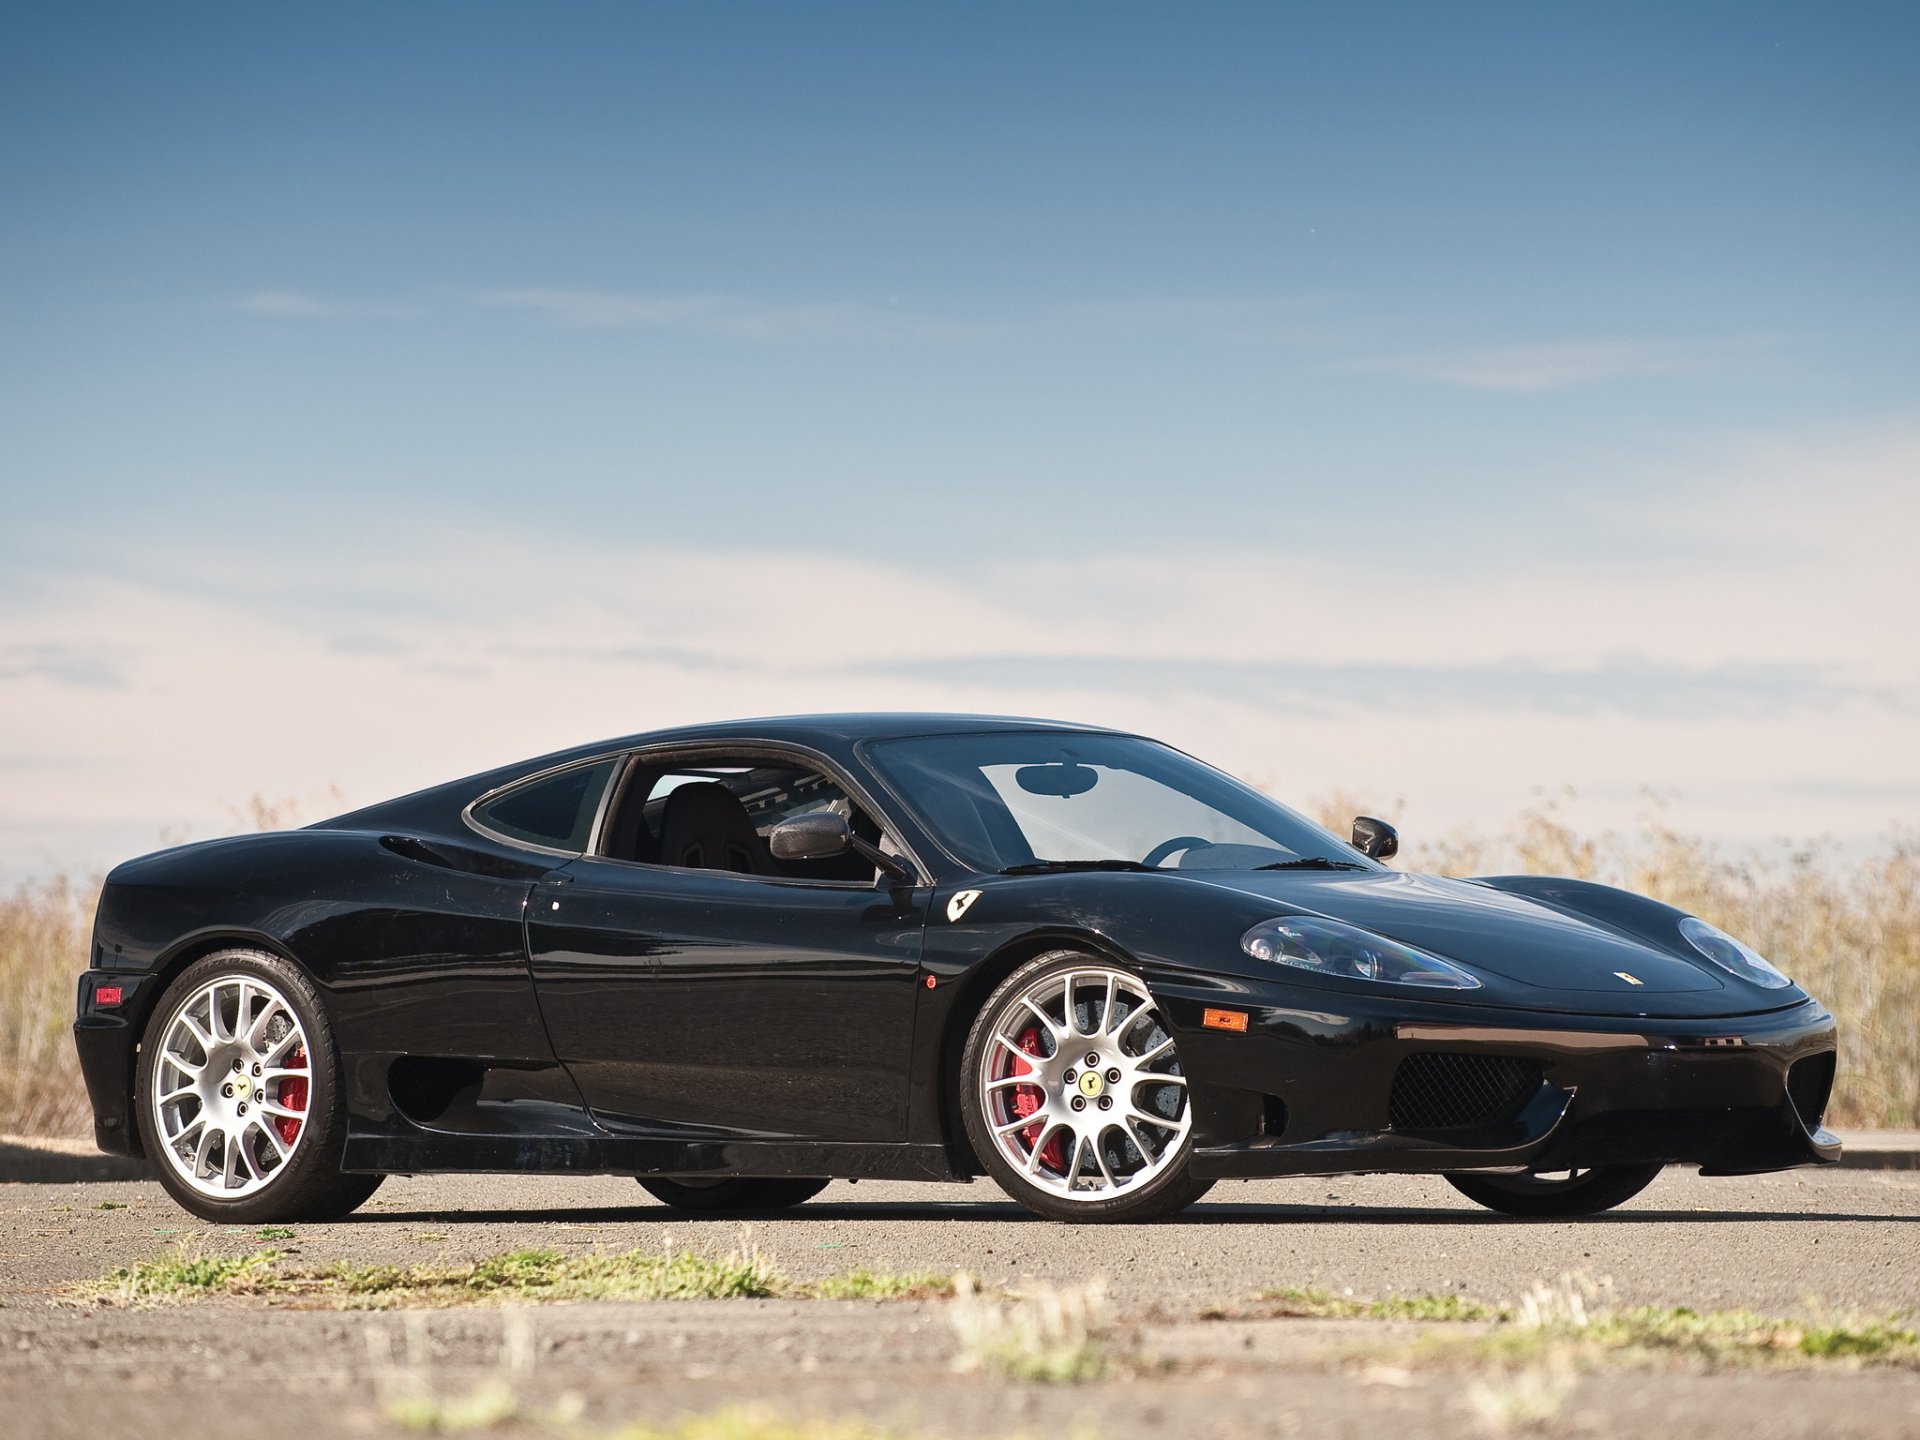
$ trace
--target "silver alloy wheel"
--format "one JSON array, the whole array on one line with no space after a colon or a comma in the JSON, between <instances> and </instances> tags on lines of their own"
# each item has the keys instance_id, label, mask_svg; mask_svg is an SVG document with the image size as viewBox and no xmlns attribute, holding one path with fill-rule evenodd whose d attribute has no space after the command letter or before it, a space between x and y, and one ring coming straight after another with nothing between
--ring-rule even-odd
<instances>
[{"instance_id":1,"label":"silver alloy wheel","mask_svg":"<svg viewBox=\"0 0 1920 1440\"><path fill-rule=\"evenodd\" d=\"M1040 977L1005 1006L980 1061L979 1100L993 1140L1007 1160L1031 1182L1073 1202L1099 1202L1143 1188L1176 1162L1192 1124L1186 1086L1172 1042L1144 985L1126 972L1099 966L1088 966Z\"/></svg>"},{"instance_id":2,"label":"silver alloy wheel","mask_svg":"<svg viewBox=\"0 0 1920 1440\"><path fill-rule=\"evenodd\" d=\"M312 1076L307 1038L296 1012L274 984L252 974L236 974L215 978L192 992L165 1022L151 1081L153 1118L168 1164L194 1190L223 1201L246 1197L272 1182L295 1156L308 1128Z\"/></svg>"}]
</instances>

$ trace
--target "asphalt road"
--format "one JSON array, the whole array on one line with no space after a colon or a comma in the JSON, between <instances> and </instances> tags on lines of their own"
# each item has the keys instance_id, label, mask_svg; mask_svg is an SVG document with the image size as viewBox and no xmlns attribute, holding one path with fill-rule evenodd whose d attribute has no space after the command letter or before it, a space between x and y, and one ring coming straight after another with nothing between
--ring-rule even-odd
<instances>
[{"instance_id":1,"label":"asphalt road","mask_svg":"<svg viewBox=\"0 0 1920 1440\"><path fill-rule=\"evenodd\" d=\"M1519 1222L1468 1203L1438 1178L1374 1177L1225 1183L1176 1220L1135 1226L1069 1226L1033 1219L984 1181L969 1185L837 1184L798 1210L744 1220L687 1217L655 1203L631 1181L619 1178L449 1177L392 1180L349 1222L298 1227L296 1246L305 1261L458 1263L525 1246L575 1250L677 1247L720 1254L735 1244L744 1225L782 1271L801 1280L863 1265L889 1271L970 1271L987 1281L1076 1282L1103 1275L1118 1303L1191 1308L1277 1286L1314 1286L1371 1297L1453 1291L1499 1301L1572 1270L1611 1280L1620 1301L1799 1313L1809 1308L1920 1311L1920 1171L1826 1171L1712 1180L1674 1169L1622 1209L1582 1222ZM173 1206L156 1184L0 1185L0 1299L47 1293L188 1240L208 1250L248 1248L253 1232L204 1225Z\"/></svg>"},{"instance_id":2,"label":"asphalt road","mask_svg":"<svg viewBox=\"0 0 1920 1440\"><path fill-rule=\"evenodd\" d=\"M1408 1343L1415 1330L1372 1322L1202 1320L1200 1311L1275 1286L1317 1286L1372 1297L1453 1291L1499 1301L1573 1270L1611 1283L1616 1301L1797 1314L1920 1312L1920 1171L1828 1171L1729 1181L1672 1172L1618 1213L1579 1223L1509 1221L1477 1209L1437 1180L1379 1177L1228 1184L1176 1221L1129 1227L1066 1226L1031 1219L987 1186L838 1185L799 1210L749 1221L752 1241L795 1279L853 1269L971 1271L990 1282L1070 1284L1104 1276L1139 1355L1173 1361L1093 1386L1035 1386L954 1373L951 1316L940 1303L737 1301L542 1306L515 1316L491 1309L372 1316L218 1301L141 1312L76 1305L63 1288L183 1242L205 1251L243 1252L263 1242L254 1229L199 1225L146 1182L0 1187L0 1430L25 1437L168 1435L205 1429L209 1413L297 1430L305 1440L362 1437L392 1428L383 1406L402 1371L438 1394L464 1395L502 1374L516 1324L533 1362L512 1381L526 1408L576 1404L588 1432L639 1418L666 1419L748 1401L798 1415L862 1414L909 1435L973 1439L1079 1433L1147 1440L1297 1435L1431 1437L1501 1433L1488 1405L1538 1377L1470 1374L1354 1358L1354 1348ZM457 1263L519 1247L724 1251L740 1242L741 1221L690 1219L651 1202L630 1180L495 1177L391 1181L358 1217L271 1242L306 1261ZM1769 1368L1716 1373L1685 1367L1564 1376L1543 1434L1898 1437L1920 1435L1920 1374L1906 1370Z\"/></svg>"}]
</instances>

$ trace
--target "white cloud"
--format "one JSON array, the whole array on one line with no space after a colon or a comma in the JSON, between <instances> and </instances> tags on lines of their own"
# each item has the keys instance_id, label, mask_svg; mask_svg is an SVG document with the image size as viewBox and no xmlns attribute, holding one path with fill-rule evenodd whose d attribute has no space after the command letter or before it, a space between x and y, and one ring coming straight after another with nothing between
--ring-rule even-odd
<instances>
[{"instance_id":1,"label":"white cloud","mask_svg":"<svg viewBox=\"0 0 1920 1440\"><path fill-rule=\"evenodd\" d=\"M675 331L757 341L866 340L954 342L1042 335L1173 335L1221 340L1324 345L1328 338L1303 324L1324 302L1308 299L1264 297L1181 297L1072 304L1006 317L945 317L902 306L828 302L773 303L732 294L646 294L555 288L524 288L485 292L471 297L477 305L535 313L553 324L574 329Z\"/></svg>"},{"instance_id":2,"label":"white cloud","mask_svg":"<svg viewBox=\"0 0 1920 1440\"><path fill-rule=\"evenodd\" d=\"M691 332L758 341L873 339L957 339L980 334L982 328L873 306L824 302L779 304L722 294L647 295L544 288L492 291L473 297L480 305L533 312L560 326L582 329L629 329Z\"/></svg>"},{"instance_id":3,"label":"white cloud","mask_svg":"<svg viewBox=\"0 0 1920 1440\"><path fill-rule=\"evenodd\" d=\"M1766 338L1632 341L1618 340L1577 341L1375 356L1342 362L1339 369L1394 375L1488 391L1541 392L1622 379L1699 379L1750 367L1773 350L1776 342Z\"/></svg>"},{"instance_id":4,"label":"white cloud","mask_svg":"<svg viewBox=\"0 0 1920 1440\"><path fill-rule=\"evenodd\" d=\"M1897 432L1820 445L1755 445L1695 476L1672 476L1664 502L1634 511L1664 548L1659 561L1544 565L1525 554L1463 570L1443 545L1399 571L1390 595L1356 583L1352 558L1227 541L1203 551L1059 556L933 574L907 557L650 549L527 531L458 534L392 514L349 546L180 549L163 575L103 556L100 572L31 576L0 596L11 661L0 675L0 753L21 759L0 789L0 873L62 860L86 868L184 824L206 834L228 823L219 802L341 788L354 804L593 737L733 715L858 708L1023 711L1153 732L1299 798L1340 786L1407 801L1398 814L1420 830L1503 821L1538 787L1576 786L1592 823L1630 823L1645 787L1678 794L1680 824L1750 838L1833 829L1866 834L1912 816L1920 763L1913 737L1920 700L1920 568L1903 562L1920 522L1920 435Z\"/></svg>"}]
</instances>

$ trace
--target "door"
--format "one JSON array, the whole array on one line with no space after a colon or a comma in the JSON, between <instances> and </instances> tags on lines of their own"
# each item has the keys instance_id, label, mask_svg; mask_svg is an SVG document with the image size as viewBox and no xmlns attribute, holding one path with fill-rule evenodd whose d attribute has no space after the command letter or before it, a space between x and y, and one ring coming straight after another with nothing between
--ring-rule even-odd
<instances>
[{"instance_id":1,"label":"door","mask_svg":"<svg viewBox=\"0 0 1920 1440\"><path fill-rule=\"evenodd\" d=\"M928 889L890 891L857 882L655 864L585 855L536 888L529 910L528 945L536 985L555 1049L602 1122L653 1134L712 1133L833 1141L886 1142L904 1140L912 1030ZM700 781L745 790L767 774L764 767L703 771ZM634 805L655 801L675 782L664 770L629 785ZM643 853L648 829L637 822L625 828ZM781 816L757 801L754 820L776 823ZM728 863L718 844L705 847L716 865Z\"/></svg>"}]
</instances>

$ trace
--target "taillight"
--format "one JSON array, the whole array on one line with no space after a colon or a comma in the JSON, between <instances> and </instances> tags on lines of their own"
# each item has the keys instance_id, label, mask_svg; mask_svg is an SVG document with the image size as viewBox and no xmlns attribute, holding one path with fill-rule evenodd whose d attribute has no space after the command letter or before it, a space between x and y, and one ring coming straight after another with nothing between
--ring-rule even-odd
<instances>
[{"instance_id":1,"label":"taillight","mask_svg":"<svg viewBox=\"0 0 1920 1440\"><path fill-rule=\"evenodd\" d=\"M117 1007L123 1002L123 986L116 984L96 986L94 993L95 1005L102 1007Z\"/></svg>"}]
</instances>

